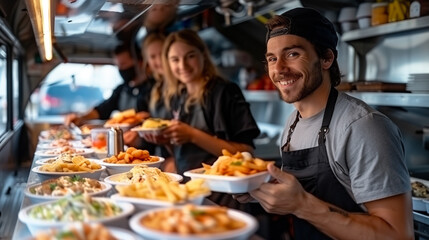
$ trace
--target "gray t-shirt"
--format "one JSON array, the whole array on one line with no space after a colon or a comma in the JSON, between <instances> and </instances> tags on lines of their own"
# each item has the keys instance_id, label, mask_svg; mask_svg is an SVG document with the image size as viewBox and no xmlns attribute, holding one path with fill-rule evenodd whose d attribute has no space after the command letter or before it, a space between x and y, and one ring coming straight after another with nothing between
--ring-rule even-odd
<instances>
[{"instance_id":1,"label":"gray t-shirt","mask_svg":"<svg viewBox=\"0 0 429 240\"><path fill-rule=\"evenodd\" d=\"M372 108L362 101L343 93L339 93L330 125L330 129L326 136L326 148L331 168L337 178L351 196L359 204L411 191L410 180L405 161L404 147L400 130L389 118ZM291 138L290 151L298 150L318 146L318 133L320 129L325 110L307 119L300 119ZM288 119L281 140L281 147L285 144L289 127L296 118L296 109Z\"/></svg>"}]
</instances>

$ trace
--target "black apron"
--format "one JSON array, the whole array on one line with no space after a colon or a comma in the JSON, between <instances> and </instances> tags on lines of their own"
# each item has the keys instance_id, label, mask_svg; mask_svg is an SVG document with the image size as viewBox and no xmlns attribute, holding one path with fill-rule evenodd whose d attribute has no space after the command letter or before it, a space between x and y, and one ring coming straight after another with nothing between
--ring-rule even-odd
<instances>
[{"instance_id":1,"label":"black apron","mask_svg":"<svg viewBox=\"0 0 429 240\"><path fill-rule=\"evenodd\" d=\"M325 144L325 136L329 131L329 125L333 114L338 93L336 89L332 88L328 99L323 118L322 126L318 135L318 146L316 147L293 151L289 151L289 143L293 132L299 119L299 111L297 114L295 121L290 127L285 145L287 152L282 147L282 170L295 176L306 191L312 194L323 201L330 203L348 212L363 212L362 208L353 200L335 176L330 167ZM305 220L293 216L293 228L295 239L331 239L321 232L316 228Z\"/></svg>"},{"instance_id":2,"label":"black apron","mask_svg":"<svg viewBox=\"0 0 429 240\"><path fill-rule=\"evenodd\" d=\"M119 98L118 105L118 111L122 111L130 109L134 109L138 112L138 97L140 93L140 89L136 87L133 88L128 86L124 86L121 91Z\"/></svg>"},{"instance_id":3,"label":"black apron","mask_svg":"<svg viewBox=\"0 0 429 240\"><path fill-rule=\"evenodd\" d=\"M174 145L174 154L176 163L177 173L183 175L184 172L192 169L201 168L203 162L207 164L213 164L217 157L203 149L192 143L185 143L180 145ZM178 120L188 124L193 127L210 134L214 135L207 125L201 104L197 103L190 106L189 112L185 112L185 102L188 96L186 92L183 92L177 99L173 99L173 109L178 110ZM184 177L185 182L191 179Z\"/></svg>"}]
</instances>

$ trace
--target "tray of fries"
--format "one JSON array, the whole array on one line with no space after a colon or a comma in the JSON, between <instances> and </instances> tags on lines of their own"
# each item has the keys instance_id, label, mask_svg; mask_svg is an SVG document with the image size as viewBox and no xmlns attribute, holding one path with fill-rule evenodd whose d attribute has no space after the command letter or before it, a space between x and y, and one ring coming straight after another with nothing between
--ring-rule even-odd
<instances>
[{"instance_id":1,"label":"tray of fries","mask_svg":"<svg viewBox=\"0 0 429 240\"><path fill-rule=\"evenodd\" d=\"M209 187L212 191L228 193L245 193L253 190L259 187L263 183L269 181L270 177L269 173L267 171L267 165L272 161L267 161L257 158L253 158L251 154L246 152L238 152L234 155L223 149L223 156L220 156L211 166L203 163L203 168L194 169L184 173L184 176L190 177L192 179L205 179Z\"/></svg>"},{"instance_id":2,"label":"tray of fries","mask_svg":"<svg viewBox=\"0 0 429 240\"><path fill-rule=\"evenodd\" d=\"M116 186L118 193L111 196L111 198L119 201L123 201L131 203L139 210L145 210L160 207L179 205L190 203L197 205L201 205L205 197L209 196L211 192L203 179L199 179L191 180L184 184L180 184L177 182L171 181L169 182L161 180L155 181L149 178L147 180L141 183L136 183L126 186Z\"/></svg>"}]
</instances>

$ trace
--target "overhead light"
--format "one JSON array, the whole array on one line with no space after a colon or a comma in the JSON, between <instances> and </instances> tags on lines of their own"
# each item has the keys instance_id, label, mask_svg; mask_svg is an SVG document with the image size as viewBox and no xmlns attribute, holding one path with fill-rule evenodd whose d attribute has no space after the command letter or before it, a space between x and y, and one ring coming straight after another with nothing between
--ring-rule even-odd
<instances>
[{"instance_id":1,"label":"overhead light","mask_svg":"<svg viewBox=\"0 0 429 240\"><path fill-rule=\"evenodd\" d=\"M48 0L25 0L28 11L29 16L32 24L36 40L39 50L39 52L43 60L49 61L53 58L52 35L53 24L54 16L54 7L56 1Z\"/></svg>"}]
</instances>

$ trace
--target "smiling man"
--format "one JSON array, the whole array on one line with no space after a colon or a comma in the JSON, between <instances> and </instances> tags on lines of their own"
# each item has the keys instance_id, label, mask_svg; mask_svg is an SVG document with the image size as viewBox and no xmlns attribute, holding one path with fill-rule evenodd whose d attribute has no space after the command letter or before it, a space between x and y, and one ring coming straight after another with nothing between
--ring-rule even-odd
<instances>
[{"instance_id":1,"label":"smiling man","mask_svg":"<svg viewBox=\"0 0 429 240\"><path fill-rule=\"evenodd\" d=\"M413 239L413 223L411 205L411 189L408 171L406 167L403 140L399 129L392 121L363 102L344 93L339 93L334 87L340 83L341 77L337 61L337 35L331 22L315 10L307 8L296 8L272 19L267 24L268 33L266 39L267 46L266 59L269 76L277 88L283 100L294 105L296 109L287 122L282 137L281 148L282 160L280 169L273 165L269 165L269 172L278 181L264 184L248 196L237 196L238 201L245 202L253 198L257 200L267 212L283 215L288 215L292 217L294 239Z\"/></svg>"}]
</instances>

